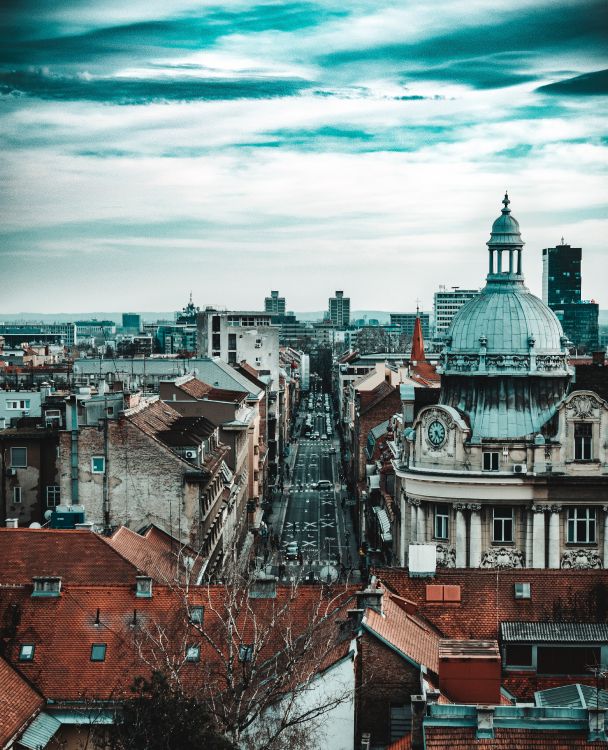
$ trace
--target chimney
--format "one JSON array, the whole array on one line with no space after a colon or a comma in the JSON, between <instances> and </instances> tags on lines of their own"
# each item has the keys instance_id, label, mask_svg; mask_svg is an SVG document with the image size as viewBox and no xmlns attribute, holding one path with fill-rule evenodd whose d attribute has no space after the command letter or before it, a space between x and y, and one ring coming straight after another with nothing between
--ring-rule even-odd
<instances>
[{"instance_id":1,"label":"chimney","mask_svg":"<svg viewBox=\"0 0 608 750\"><path fill-rule=\"evenodd\" d=\"M500 704L501 670L501 660L497 641L458 640L442 639L439 644L439 689L452 697L455 702L467 704Z\"/></svg>"},{"instance_id":2,"label":"chimney","mask_svg":"<svg viewBox=\"0 0 608 750\"><path fill-rule=\"evenodd\" d=\"M490 739L494 738L494 728L493 724L494 716L494 707L487 705L477 705L477 723L476 738L481 739Z\"/></svg>"},{"instance_id":3,"label":"chimney","mask_svg":"<svg viewBox=\"0 0 608 750\"><path fill-rule=\"evenodd\" d=\"M379 584L376 577L372 576L369 584L364 590L356 592L357 600L357 608L364 610L369 607L379 613L382 613L382 605L383 589Z\"/></svg>"},{"instance_id":4,"label":"chimney","mask_svg":"<svg viewBox=\"0 0 608 750\"><path fill-rule=\"evenodd\" d=\"M591 708L588 708L588 717L589 733L588 738L589 742L597 741L601 741L605 742L608 738L606 731L605 717L606 709L597 707Z\"/></svg>"},{"instance_id":5,"label":"chimney","mask_svg":"<svg viewBox=\"0 0 608 750\"><path fill-rule=\"evenodd\" d=\"M6 528L18 528L18 518L7 518L6 521Z\"/></svg>"},{"instance_id":6,"label":"chimney","mask_svg":"<svg viewBox=\"0 0 608 750\"><path fill-rule=\"evenodd\" d=\"M424 746L424 737L423 722L426 710L426 702L423 695L411 695L411 737L412 741L411 746L412 750L421 750Z\"/></svg>"}]
</instances>

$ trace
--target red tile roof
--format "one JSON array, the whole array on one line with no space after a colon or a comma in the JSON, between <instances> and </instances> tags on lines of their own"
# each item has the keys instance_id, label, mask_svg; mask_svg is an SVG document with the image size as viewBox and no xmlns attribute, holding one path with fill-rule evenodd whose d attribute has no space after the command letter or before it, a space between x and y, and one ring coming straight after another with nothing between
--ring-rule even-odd
<instances>
[{"instance_id":1,"label":"red tile roof","mask_svg":"<svg viewBox=\"0 0 608 750\"><path fill-rule=\"evenodd\" d=\"M487 750L579 750L597 748L606 748L606 742L589 742L586 732L576 731L541 729L531 729L495 728L494 732L495 736L491 739L475 739L475 729L470 727L430 726L425 726L425 750L432 750Z\"/></svg>"},{"instance_id":2,"label":"red tile roof","mask_svg":"<svg viewBox=\"0 0 608 750\"><path fill-rule=\"evenodd\" d=\"M413 614L408 613L390 595L384 594L381 614L371 608L367 608L363 621L364 626L404 656L420 665L424 665L437 674L439 670L438 652L441 635L433 626Z\"/></svg>"},{"instance_id":3,"label":"red tile roof","mask_svg":"<svg viewBox=\"0 0 608 750\"><path fill-rule=\"evenodd\" d=\"M135 597L135 586L64 586L59 597L32 597L30 587L8 588L0 601L0 622L17 610L19 618L14 637L4 643L7 660L16 663L21 642L36 645L33 661L19 663L22 674L49 700L117 699L128 692L136 675L149 676L152 669L172 663L180 665L182 682L194 690L206 689L215 680L219 691L222 686L217 654L189 623L185 613L185 592L177 588L154 584L152 598ZM292 639L306 633L311 623L323 620L312 666L317 671L325 669L334 661L344 656L344 641L351 638L341 633L337 622L347 620L346 610L352 606L353 590L342 588L335 601L328 601L319 586L300 586L295 593L291 586L278 586L275 599L243 599L233 629L233 645L254 643L254 634L269 629L269 636L262 639L257 664L262 663L285 647L285 635ZM227 653L227 630L221 623L229 597L241 595L222 586L190 587L188 594L190 605L204 605L204 632ZM201 644L201 663L184 663L185 647L193 643ZM105 661L91 662L92 644L106 644ZM310 665L301 663L296 677L303 678Z\"/></svg>"},{"instance_id":4,"label":"red tile roof","mask_svg":"<svg viewBox=\"0 0 608 750\"><path fill-rule=\"evenodd\" d=\"M122 526L106 541L119 553L128 560L142 572L160 583L172 583L176 581L185 581L187 576L190 581L195 581L203 561L192 548L183 545L153 524L142 534L137 533L126 527ZM193 560L192 566L187 569L185 563L186 559Z\"/></svg>"},{"instance_id":5,"label":"red tile roof","mask_svg":"<svg viewBox=\"0 0 608 750\"><path fill-rule=\"evenodd\" d=\"M562 619L559 610L571 611L573 603L579 598L587 601L598 586L608 586L608 570L569 570L566 575L563 570L541 569L457 569L439 568L431 583L436 584L461 586L461 603L431 603L426 601L426 586L430 581L426 578L410 578L406 569L390 568L379 568L374 571L380 581L391 590L416 604L418 615L428 620L448 638L498 640L500 623L504 621L536 621ZM515 599L513 585L517 582L529 582L531 587L531 599Z\"/></svg>"},{"instance_id":6,"label":"red tile roof","mask_svg":"<svg viewBox=\"0 0 608 750\"><path fill-rule=\"evenodd\" d=\"M16 529L0 528L0 544L2 567L0 591L3 585L30 585L34 576L60 576L63 583L96 584L103 583L112 584L132 582L137 572L136 567L108 545L104 538L90 531L37 529L20 528Z\"/></svg>"},{"instance_id":7,"label":"red tile roof","mask_svg":"<svg viewBox=\"0 0 608 750\"><path fill-rule=\"evenodd\" d=\"M178 388L194 398L199 399L204 397L212 390L212 386L195 378L176 384Z\"/></svg>"},{"instance_id":8,"label":"red tile roof","mask_svg":"<svg viewBox=\"0 0 608 750\"><path fill-rule=\"evenodd\" d=\"M21 734L29 722L40 710L44 702L42 696L27 683L4 659L0 656L0 747L4 748L9 741L17 735Z\"/></svg>"}]
</instances>

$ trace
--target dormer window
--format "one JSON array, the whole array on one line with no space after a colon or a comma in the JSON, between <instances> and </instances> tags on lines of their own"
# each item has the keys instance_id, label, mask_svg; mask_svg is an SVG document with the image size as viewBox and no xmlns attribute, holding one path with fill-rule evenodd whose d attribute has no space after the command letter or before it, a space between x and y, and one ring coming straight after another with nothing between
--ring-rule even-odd
<instances>
[{"instance_id":1,"label":"dormer window","mask_svg":"<svg viewBox=\"0 0 608 750\"><path fill-rule=\"evenodd\" d=\"M152 598L152 578L145 576L136 576L136 596L142 598Z\"/></svg>"},{"instance_id":2,"label":"dormer window","mask_svg":"<svg viewBox=\"0 0 608 750\"><path fill-rule=\"evenodd\" d=\"M186 661L191 662L200 662L200 645L189 645L186 651Z\"/></svg>"},{"instance_id":3,"label":"dormer window","mask_svg":"<svg viewBox=\"0 0 608 750\"><path fill-rule=\"evenodd\" d=\"M50 576L46 577L38 576L33 578L33 589L32 596L47 597L58 597L61 592L61 577Z\"/></svg>"},{"instance_id":4,"label":"dormer window","mask_svg":"<svg viewBox=\"0 0 608 750\"><path fill-rule=\"evenodd\" d=\"M101 662L105 661L107 647L105 643L96 643L91 645L91 651L90 660L96 662Z\"/></svg>"},{"instance_id":5,"label":"dormer window","mask_svg":"<svg viewBox=\"0 0 608 750\"><path fill-rule=\"evenodd\" d=\"M574 422L574 457L576 461L587 461L592 460L593 456L592 447L592 424L589 422Z\"/></svg>"},{"instance_id":6,"label":"dormer window","mask_svg":"<svg viewBox=\"0 0 608 750\"><path fill-rule=\"evenodd\" d=\"M190 611L190 619L191 623L195 624L202 625L204 616L204 606L193 606Z\"/></svg>"}]
</instances>

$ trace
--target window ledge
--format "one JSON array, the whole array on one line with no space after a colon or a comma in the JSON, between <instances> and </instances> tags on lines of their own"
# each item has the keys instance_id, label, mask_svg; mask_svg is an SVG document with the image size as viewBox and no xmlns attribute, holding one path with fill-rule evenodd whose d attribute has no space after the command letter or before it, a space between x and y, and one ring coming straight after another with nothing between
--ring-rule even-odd
<instances>
[{"instance_id":1,"label":"window ledge","mask_svg":"<svg viewBox=\"0 0 608 750\"><path fill-rule=\"evenodd\" d=\"M573 547L571 548L577 547L594 548L598 548L598 542L566 542L566 547Z\"/></svg>"},{"instance_id":2,"label":"window ledge","mask_svg":"<svg viewBox=\"0 0 608 750\"><path fill-rule=\"evenodd\" d=\"M513 541L498 541L494 540L491 542L492 546L501 547L515 547L515 542Z\"/></svg>"}]
</instances>

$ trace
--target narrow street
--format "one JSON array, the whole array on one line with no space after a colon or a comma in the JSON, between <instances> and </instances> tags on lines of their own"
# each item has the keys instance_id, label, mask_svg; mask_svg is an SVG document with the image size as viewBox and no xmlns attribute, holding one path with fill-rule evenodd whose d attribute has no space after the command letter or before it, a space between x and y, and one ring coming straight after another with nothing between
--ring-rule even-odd
<instances>
[{"instance_id":1,"label":"narrow street","mask_svg":"<svg viewBox=\"0 0 608 750\"><path fill-rule=\"evenodd\" d=\"M305 419L309 416L310 436L297 438L291 445L289 460L289 477L285 482L275 530L280 539L279 549L275 553L274 566L285 565L285 575L301 575L323 581L358 577L358 559L354 536L349 518L344 515L338 464L339 441L333 429L333 414L330 406L328 412L320 396L312 396L314 407L309 411L307 398L303 398L298 421L300 431L306 432ZM287 544L297 542L297 555L285 555ZM327 419L330 420L332 435L327 434Z\"/></svg>"}]
</instances>

